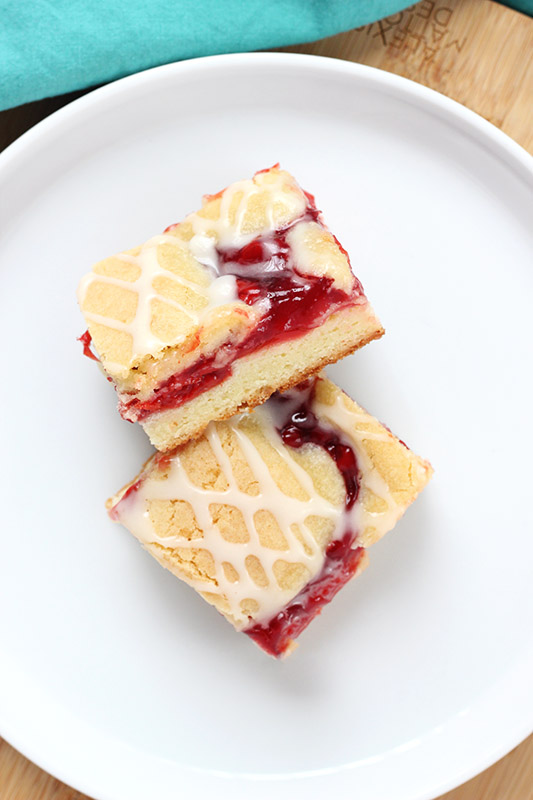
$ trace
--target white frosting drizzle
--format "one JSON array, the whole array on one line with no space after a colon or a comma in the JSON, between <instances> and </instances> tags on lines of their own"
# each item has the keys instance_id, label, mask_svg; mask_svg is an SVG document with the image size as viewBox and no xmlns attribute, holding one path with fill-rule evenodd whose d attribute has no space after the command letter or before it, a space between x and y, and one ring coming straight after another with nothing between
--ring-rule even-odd
<instances>
[{"instance_id":1,"label":"white frosting drizzle","mask_svg":"<svg viewBox=\"0 0 533 800\"><path fill-rule=\"evenodd\" d=\"M358 426L371 420L366 414L347 408L340 395L332 406L313 402L312 410L320 419L329 421L352 445L356 454L360 475L361 490L369 489L387 503L387 511L368 512L361 501L361 494L351 510L346 513L344 504L334 505L317 493L310 476L292 457L290 448L284 445L275 427L268 403L254 411L266 438L309 496L307 500L293 498L282 492L272 477L268 467L249 436L239 426L242 415L228 421L259 486L258 495L250 495L240 490L234 477L230 461L223 448L215 425L211 423L206 432L206 436L228 484L225 490L202 489L191 482L178 454L173 456L167 478L163 480L149 476L141 482L139 489L115 507L118 518L139 540L148 544L157 543L168 548L204 548L210 551L215 563L216 583L179 575L198 591L220 594L227 599L233 621L241 629L249 626L250 620L241 607L241 601L250 598L259 603L259 611L253 614L254 622L266 622L286 606L294 596L294 591L281 589L272 570L277 559L302 564L309 570L309 581L317 576L324 562L324 551L320 548L306 524L306 519L311 515L333 520L335 527L333 539L339 538L349 526L356 534L371 525L381 535L392 528L403 511L393 498L386 482L375 467L364 446L364 439L391 441L387 431L377 432L358 431ZM202 538L189 540L181 536L159 537L154 530L148 510L148 500L168 500L179 499L189 503L203 534ZM247 543L232 543L225 540L213 523L209 507L212 503L225 504L241 510L250 538ZM269 511L275 518L288 544L288 549L281 551L261 546L253 515L262 510ZM247 572L245 559L251 555L259 558L268 579L268 586L258 588ZM227 579L222 562L230 562L240 577L234 582ZM292 525L297 525L306 546L293 534Z\"/></svg>"},{"instance_id":2,"label":"white frosting drizzle","mask_svg":"<svg viewBox=\"0 0 533 800\"><path fill-rule=\"evenodd\" d=\"M219 247L226 249L239 249L260 236L266 235L279 227L275 214L275 204L282 204L286 209L287 219L295 219L304 214L307 206L305 195L299 190L287 192L282 189L287 186L287 175L281 172L274 173L270 172L267 183L263 174L256 175L255 180L249 179L232 183L221 195L220 215L216 220L209 219L196 213L189 215L185 221L191 223L196 238L210 238L208 234L214 233ZM255 225L249 230L245 230L244 223L252 198L260 194L265 198L265 220L262 228ZM235 196L242 194L234 210L233 208ZM229 214L233 209L234 218ZM274 175L275 181L270 180Z\"/></svg>"},{"instance_id":3,"label":"white frosting drizzle","mask_svg":"<svg viewBox=\"0 0 533 800\"><path fill-rule=\"evenodd\" d=\"M404 510L395 500L385 480L375 466L364 445L364 440L372 440L390 442L391 436L383 427L378 431L361 430L360 426L372 420L367 414L354 408L348 408L344 401L343 397L340 393L332 406L315 402L313 410L318 417L329 421L350 441L356 456L362 487L372 492L386 502L387 510L376 512L368 511L360 500L362 493L350 512L351 528L360 534L368 527L375 527L379 538L394 527Z\"/></svg>"},{"instance_id":4,"label":"white frosting drizzle","mask_svg":"<svg viewBox=\"0 0 533 800\"><path fill-rule=\"evenodd\" d=\"M290 600L294 592L281 590L272 571L274 564L280 558L289 562L304 563L313 578L318 572L323 562L323 554L305 523L307 516L315 515L336 520L343 511L317 494L312 487L309 475L292 460L282 445L276 449L310 494L310 500L304 501L286 496L274 481L267 466L249 437L235 426L233 428L243 452L260 487L260 492L256 496L242 492L236 483L229 459L223 450L215 425L211 422L206 435L228 484L228 488L222 491L201 488L191 482L178 456L174 456L167 480L146 479L131 500L127 500L118 508L119 520L143 542L160 544L165 547L188 548L204 548L210 551L214 560L218 587L209 581L185 579L199 592L216 592L224 595L229 603L232 615L241 628L250 623L240 606L240 601L250 598L259 603L261 620L270 618ZM183 537L158 537L152 525L147 507L147 500L179 498L190 503L199 526L203 531L203 539L188 540ZM251 539L245 543L232 543L224 539L213 523L209 509L212 503L225 504L238 508L242 514ZM288 543L288 550L274 550L261 546L254 518L257 511L270 511L276 519ZM258 587L248 574L245 561L250 554L259 558L268 579L268 587ZM231 563L239 575L239 580L235 582L228 581L222 565L224 561ZM294 524L298 525L310 552L306 551L291 529Z\"/></svg>"},{"instance_id":5,"label":"white frosting drizzle","mask_svg":"<svg viewBox=\"0 0 533 800\"><path fill-rule=\"evenodd\" d=\"M199 325L203 319L215 306L238 302L235 279L231 280L231 276L217 278L207 287L203 287L184 278L164 268L157 257L157 247L163 244L182 247L182 242L173 235L161 234L153 237L143 244L138 255L118 254L118 259L137 266L140 271L136 280L130 281L91 272L81 280L78 290L78 299L82 309L88 287L92 283L107 283L138 293L137 307L134 319L130 322L126 323L84 310L85 317L89 320L129 334L132 338L132 353L137 356L147 355L159 349L162 341L151 330L152 308L152 301L158 299L188 316L195 325ZM182 286L192 290L206 299L207 303L201 310L195 311L157 292L154 287L154 280L160 275ZM186 336L180 336L173 344L179 343Z\"/></svg>"},{"instance_id":6,"label":"white frosting drizzle","mask_svg":"<svg viewBox=\"0 0 533 800\"><path fill-rule=\"evenodd\" d=\"M132 357L137 358L156 353L164 346L178 344L185 339L185 333L174 340L162 342L152 331L152 300L158 299L189 317L195 326L201 325L207 316L218 306L233 304L244 305L238 298L235 278L231 276L217 276L218 256L216 248L237 249L259 236L263 236L276 228L275 209L283 208L287 219L296 219L306 211L306 197L294 184L294 191L287 191L287 174L270 172L268 180L261 174L252 179L234 183L221 194L220 214L214 221L195 212L187 216L184 222L190 224L195 233L188 242L173 234L162 234L151 238L142 246L138 255L122 253L117 258L138 267L141 272L136 280L128 281L91 272L81 280L78 290L78 300L87 320L129 334L132 339ZM85 310L83 306L88 288L93 283L105 283L136 292L138 296L137 307L134 319L127 323ZM157 247L164 243L187 250L201 266L207 270L211 282L208 287L202 287L164 268L158 260ZM158 293L154 288L154 279L161 275L201 295L208 302L201 310L196 311ZM249 204L260 192L266 201L264 206L265 220L263 227L248 224L249 232L244 230ZM112 371L124 370L124 366L106 361L105 366ZM234 210L233 206L236 195L241 195Z\"/></svg>"},{"instance_id":7,"label":"white frosting drizzle","mask_svg":"<svg viewBox=\"0 0 533 800\"><path fill-rule=\"evenodd\" d=\"M219 277L210 284L208 288L207 295L209 299L209 308L211 309L217 306L226 305L234 302L237 295L237 290L236 277L232 274Z\"/></svg>"}]
</instances>

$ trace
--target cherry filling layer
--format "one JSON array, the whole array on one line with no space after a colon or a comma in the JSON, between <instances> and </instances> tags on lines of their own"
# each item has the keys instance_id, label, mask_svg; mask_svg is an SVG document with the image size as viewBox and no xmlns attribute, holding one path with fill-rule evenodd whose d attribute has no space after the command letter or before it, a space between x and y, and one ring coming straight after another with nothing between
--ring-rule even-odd
<instances>
[{"instance_id":1,"label":"cherry filling layer","mask_svg":"<svg viewBox=\"0 0 533 800\"><path fill-rule=\"evenodd\" d=\"M253 625L243 631L270 655L278 657L284 654L292 641L299 635L355 574L364 552L364 547L353 547L358 534L350 528L348 515L343 534L328 544L321 570L291 601L288 605L267 623ZM323 447L335 462L343 478L346 490L345 503L345 512L349 511L357 501L359 490L358 469L356 457L352 447L332 428L321 422L311 410L313 401L316 379L312 379L284 395L277 393L268 400L269 409L273 408L277 428L285 445L298 449L308 442ZM127 490L117 504L109 510L110 518L120 522L119 506L137 492L146 478L147 472L143 472ZM175 451L167 453L156 453L155 466L161 469L171 462Z\"/></svg>"},{"instance_id":2,"label":"cherry filling layer","mask_svg":"<svg viewBox=\"0 0 533 800\"><path fill-rule=\"evenodd\" d=\"M76 341L80 341L83 347L83 355L95 361L99 362L99 358L92 352L91 348L92 338L88 330L86 330Z\"/></svg>"},{"instance_id":3,"label":"cherry filling layer","mask_svg":"<svg viewBox=\"0 0 533 800\"><path fill-rule=\"evenodd\" d=\"M238 298L249 306L259 307L262 312L259 322L244 340L237 343L227 342L212 356L200 358L188 368L172 376L158 387L145 402L134 397L122 399L119 408L121 415L133 421L142 421L155 412L177 407L226 380L232 373L232 365L238 359L258 351L268 346L296 338L319 325L331 313L354 303L364 292L356 278L353 289L349 294L334 286L331 278L300 274L294 265L287 237L290 226L267 237L258 238L240 249L230 250L218 250L218 275L236 275ZM306 214L296 222L317 220L319 214L310 196Z\"/></svg>"},{"instance_id":4,"label":"cherry filling layer","mask_svg":"<svg viewBox=\"0 0 533 800\"><path fill-rule=\"evenodd\" d=\"M348 526L341 537L332 541L326 548L323 566L319 574L309 582L287 606L266 624L255 624L243 631L269 654L276 657L283 655L293 639L297 637L333 598L336 594L355 574L364 551L361 547L352 547L358 534ZM312 381L305 392L278 394L269 399L269 406L275 403L279 432L284 443L290 447L299 448L308 443L319 445L333 458L343 478L346 488L345 511L350 511L357 499L359 488L357 461L352 447L341 439L337 432L320 421L311 410L315 381Z\"/></svg>"}]
</instances>

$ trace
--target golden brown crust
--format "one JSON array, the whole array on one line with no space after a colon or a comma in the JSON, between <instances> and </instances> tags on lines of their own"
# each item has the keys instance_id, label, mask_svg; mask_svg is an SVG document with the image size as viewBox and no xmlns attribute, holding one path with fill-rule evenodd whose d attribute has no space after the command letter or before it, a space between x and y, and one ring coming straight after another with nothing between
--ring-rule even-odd
<instances>
[{"instance_id":1,"label":"golden brown crust","mask_svg":"<svg viewBox=\"0 0 533 800\"><path fill-rule=\"evenodd\" d=\"M211 307L210 290L216 276L203 265L205 253L198 251L196 241L198 233L216 246L228 247L228 231L237 238L267 236L294 223L288 234L299 272L305 274L330 277L336 287L350 295L356 283L347 256L333 236L321 223L304 220L308 199L290 174L276 167L256 174L252 179L234 183L218 195L205 198L202 208L168 230L137 247L98 262L80 284L79 301L95 348L105 370L115 381L120 392L135 393L142 401L159 384L179 369L185 369L200 357L207 357L225 342L235 342L246 335L258 321L258 310L235 299Z\"/></svg>"},{"instance_id":2,"label":"golden brown crust","mask_svg":"<svg viewBox=\"0 0 533 800\"><path fill-rule=\"evenodd\" d=\"M296 596L316 573L310 571L301 549L311 558L315 546L323 556L336 531L349 527L356 536L353 547L368 548L393 527L431 477L431 465L411 452L398 438L324 376L319 376L313 386L312 410L321 424L338 430L353 450L358 469L358 500L350 511L345 511L346 485L335 461L321 446L310 443L296 449L285 445L274 436L275 417L260 410L214 424L205 435L181 445L171 455L156 454L145 464L139 477L125 487L107 504L112 510L140 477L140 492L111 516L123 521L162 565L193 587L240 631L265 614L264 591L271 592L266 603L280 601L279 608ZM287 520L287 508L295 501L301 504L305 515L296 525ZM363 553L356 575L367 565L367 555ZM338 509L337 521L330 516L332 507ZM256 499L250 516L250 500ZM310 514L310 503L315 503L315 511ZM270 478L265 479L265 466Z\"/></svg>"},{"instance_id":3,"label":"golden brown crust","mask_svg":"<svg viewBox=\"0 0 533 800\"><path fill-rule=\"evenodd\" d=\"M184 416L177 408L172 420L162 411L147 417L144 426L157 449L167 450L201 433L211 419L226 419L241 410L254 408L277 390L284 390L384 333L367 302L352 271L347 254L309 206L308 198L291 175L277 166L257 173L252 179L235 183L216 195L205 197L201 209L142 245L99 262L80 284L78 298L104 371L113 379L121 401L122 416L135 422L138 408L149 408L155 392L175 376L190 374L198 364L212 359L222 350L229 361L239 353L239 346L256 329L263 313L261 303L248 304L237 299L234 285L204 265L217 262L220 254L257 237L268 241L275 231L284 230L295 270L301 275L331 279L334 288L345 293L345 308L367 308L367 321L375 330L352 330L339 347L335 341L325 356L319 345L316 358L307 352L290 375L280 360L270 374L263 370L263 379L235 394L210 414L205 408L198 418L182 424ZM326 313L320 320L319 329L330 319ZM192 400L181 408L198 409ZM159 422L171 425L165 433ZM247 360L236 358L234 364Z\"/></svg>"},{"instance_id":4,"label":"golden brown crust","mask_svg":"<svg viewBox=\"0 0 533 800\"><path fill-rule=\"evenodd\" d=\"M385 333L385 329L381 328L366 336L359 344L352 344L342 351L338 352L334 358L322 358L312 369L304 368L294 373L292 377L279 386L273 387L264 387L245 402L228 409L223 416L218 418L220 421L229 419L236 414L252 410L265 402L275 392L283 393L312 377L326 367L354 353L359 349L372 341L381 338ZM191 435L186 435L176 441L175 446L184 443L190 439L195 439L202 434L206 426L204 425L196 429Z\"/></svg>"},{"instance_id":5,"label":"golden brown crust","mask_svg":"<svg viewBox=\"0 0 533 800\"><path fill-rule=\"evenodd\" d=\"M286 391L318 373L325 367L353 353L370 342L381 338L385 332L369 308L365 322L368 330L360 332L358 336L350 335L343 331L342 339L334 349L328 345L325 354L317 357L316 352L309 353L304 366L294 365L286 378L277 382L264 382L254 391L246 394L247 400L242 403L238 394L225 403L223 408L218 408L209 414L194 413L199 400L206 402L211 394L219 392L219 387L208 391L176 409L155 414L142 423L152 443L158 449L164 451L171 449L189 440L199 437L212 419L221 420L228 419L238 413L249 411L263 403L276 391ZM344 325L349 333L349 326L358 311L349 309L346 314L339 312L323 325L326 331L330 323L338 327ZM294 348L304 344L306 339L318 341L322 329L318 328L291 342ZM190 424L182 424L186 414L190 418ZM268 357L269 348L261 352L261 357ZM242 359L243 366L249 359ZM237 359L235 366L240 365ZM324 339L329 334L324 333Z\"/></svg>"},{"instance_id":6,"label":"golden brown crust","mask_svg":"<svg viewBox=\"0 0 533 800\"><path fill-rule=\"evenodd\" d=\"M294 374L291 379L274 388L266 387L225 417L227 419L235 414L248 410L249 411L265 402L274 392L278 392L282 393L305 381L305 380L314 376L327 366L336 362L354 353L359 349L374 340L381 338L385 333L385 329L381 328L363 338L360 342L351 345L336 354L334 358L324 358L314 365L312 369L305 368Z\"/></svg>"}]
</instances>

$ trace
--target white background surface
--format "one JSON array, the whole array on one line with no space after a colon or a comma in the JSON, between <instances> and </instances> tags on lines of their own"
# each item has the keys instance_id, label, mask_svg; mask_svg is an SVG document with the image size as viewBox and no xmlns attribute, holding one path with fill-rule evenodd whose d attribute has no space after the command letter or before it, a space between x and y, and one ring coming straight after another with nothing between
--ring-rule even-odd
<instances>
[{"instance_id":1,"label":"white background surface","mask_svg":"<svg viewBox=\"0 0 533 800\"><path fill-rule=\"evenodd\" d=\"M452 102L400 78L357 65L300 56L242 55L186 62L135 76L77 101L26 135L0 159L0 192L2 207L0 318L3 363L0 600L0 733L43 767L100 800L164 800L180 796L318 798L331 791L341 798L404 800L429 798L463 781L511 748L529 732L533 713L529 678L533 664L527 645L532 626L531 355L533 169L528 156L494 128ZM315 195L327 222L351 255L353 265L388 334L328 371L335 380L435 467L435 478L394 531L370 551L370 569L345 589L301 637L299 649L283 663L268 658L190 590L157 565L124 530L106 519L104 500L135 474L150 450L142 431L118 418L113 391L75 340L85 327L74 297L78 281L94 261L143 241L196 207L202 195L278 161Z\"/></svg>"}]
</instances>

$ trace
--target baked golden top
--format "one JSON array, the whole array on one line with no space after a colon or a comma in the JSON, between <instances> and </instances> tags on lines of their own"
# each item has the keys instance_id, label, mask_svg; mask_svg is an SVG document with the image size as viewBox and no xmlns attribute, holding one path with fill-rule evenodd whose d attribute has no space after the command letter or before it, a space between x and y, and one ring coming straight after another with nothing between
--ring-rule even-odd
<instances>
[{"instance_id":1,"label":"baked golden top","mask_svg":"<svg viewBox=\"0 0 533 800\"><path fill-rule=\"evenodd\" d=\"M264 303L248 304L239 299L235 275L219 272L220 254L239 250L259 238L267 242L276 231L288 229L286 238L294 265L300 274L330 277L334 286L349 295L356 285L346 254L314 214L309 215L309 199L289 173L276 167L256 174L252 179L236 182L217 195L205 197L201 209L140 246L98 262L82 280L78 292L80 306L103 367L122 391L139 392L164 380L175 371L186 368L200 356L209 357L228 341L237 346L257 324L265 310ZM360 292L356 301L366 302Z\"/></svg>"},{"instance_id":2,"label":"baked golden top","mask_svg":"<svg viewBox=\"0 0 533 800\"><path fill-rule=\"evenodd\" d=\"M179 448L169 455L152 457L139 476L109 501L112 518L123 523L161 563L199 591L239 629L271 618L291 601L305 585L321 572L328 543L341 537L349 527L354 531L354 546L367 548L391 529L433 474L430 465L415 455L389 431L326 378L317 378L306 386L272 399L251 413L210 425L202 437ZM305 401L321 430L331 431L354 452L357 465L358 494L352 507L347 501L347 483L334 460L322 446L310 442L298 447L288 445L280 433L287 411Z\"/></svg>"}]
</instances>

